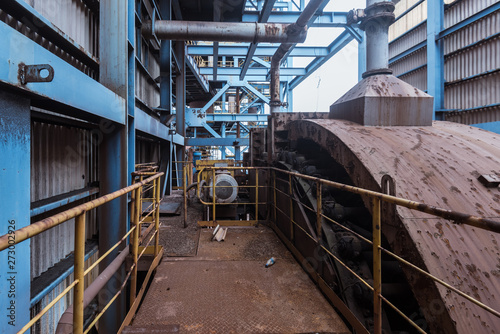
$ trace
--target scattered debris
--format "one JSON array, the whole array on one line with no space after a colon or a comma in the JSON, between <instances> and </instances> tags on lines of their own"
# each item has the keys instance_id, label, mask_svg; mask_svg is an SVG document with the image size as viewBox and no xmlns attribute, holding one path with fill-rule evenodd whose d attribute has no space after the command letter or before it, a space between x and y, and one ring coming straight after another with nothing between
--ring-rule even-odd
<instances>
[{"instance_id":1,"label":"scattered debris","mask_svg":"<svg viewBox=\"0 0 500 334\"><path fill-rule=\"evenodd\" d=\"M220 225L216 225L218 226L214 229L212 240L213 241L215 240L219 242L224 241L225 238L227 233L227 228L221 228Z\"/></svg>"},{"instance_id":2,"label":"scattered debris","mask_svg":"<svg viewBox=\"0 0 500 334\"><path fill-rule=\"evenodd\" d=\"M275 263L275 261L274 257L271 257L267 262L265 265L266 269L267 268L271 266Z\"/></svg>"}]
</instances>

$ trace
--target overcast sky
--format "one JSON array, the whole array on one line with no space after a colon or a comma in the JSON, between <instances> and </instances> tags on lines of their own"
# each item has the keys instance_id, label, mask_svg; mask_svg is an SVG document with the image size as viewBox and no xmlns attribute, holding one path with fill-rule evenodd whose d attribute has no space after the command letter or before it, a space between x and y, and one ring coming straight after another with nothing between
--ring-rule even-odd
<instances>
[{"instance_id":1,"label":"overcast sky","mask_svg":"<svg viewBox=\"0 0 500 334\"><path fill-rule=\"evenodd\" d=\"M320 112L328 112L331 105L358 82L358 43L353 41L339 53L331 59L318 70L301 83L294 91L294 111L309 112L319 111ZM328 45L342 32L343 28L309 28L308 37L304 45L317 46L324 46ZM354 8L364 8L366 4L366 0L331 0L324 11L348 11ZM303 67L312 60L310 58L294 58L293 66Z\"/></svg>"}]
</instances>

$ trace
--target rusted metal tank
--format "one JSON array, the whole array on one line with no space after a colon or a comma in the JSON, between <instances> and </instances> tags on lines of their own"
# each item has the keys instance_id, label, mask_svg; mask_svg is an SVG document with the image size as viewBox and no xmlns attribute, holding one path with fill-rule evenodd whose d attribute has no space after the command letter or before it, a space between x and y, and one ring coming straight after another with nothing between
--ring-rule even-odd
<instances>
[{"instance_id":1,"label":"rusted metal tank","mask_svg":"<svg viewBox=\"0 0 500 334\"><path fill-rule=\"evenodd\" d=\"M343 166L356 186L382 192L381 177L388 174L396 182L396 196L448 209L498 220L500 216L500 191L498 187L488 188L477 179L482 175L490 173L500 177L500 135L465 125L446 122L434 122L432 126L367 127L349 121L326 119L311 119L273 125L279 129L285 127L290 141L308 139L318 144ZM382 231L396 253L469 295L496 310L500 310L500 236L491 232L463 225L404 208L398 208L395 212L388 209L384 213ZM411 269L403 267L408 281L416 297L431 333L495 333L500 326L500 319ZM367 209L371 207L365 198Z\"/></svg>"}]
</instances>

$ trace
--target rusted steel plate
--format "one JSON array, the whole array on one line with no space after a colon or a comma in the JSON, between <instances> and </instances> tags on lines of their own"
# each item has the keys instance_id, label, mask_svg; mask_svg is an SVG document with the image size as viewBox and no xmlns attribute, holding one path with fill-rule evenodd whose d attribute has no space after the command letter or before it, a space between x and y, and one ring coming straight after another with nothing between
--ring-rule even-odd
<instances>
[{"instance_id":1,"label":"rusted steel plate","mask_svg":"<svg viewBox=\"0 0 500 334\"><path fill-rule=\"evenodd\" d=\"M366 127L346 121L334 120L306 120L290 123L289 128L290 139L308 138L316 142L330 152L331 156L344 166L356 186L379 191L382 175L389 174L396 182L396 196L474 215L500 220L500 188L486 188L476 179L483 174L500 175L500 135L464 125L446 122L434 122L432 127ZM477 228L460 225L419 212L398 207L396 220L385 217L383 231L396 252L411 261L496 310L500 310L500 236ZM413 271L407 270L407 275L432 332L493 333L500 327L500 319L461 297L423 279ZM369 200L365 198L365 203L369 207Z\"/></svg>"}]
</instances>

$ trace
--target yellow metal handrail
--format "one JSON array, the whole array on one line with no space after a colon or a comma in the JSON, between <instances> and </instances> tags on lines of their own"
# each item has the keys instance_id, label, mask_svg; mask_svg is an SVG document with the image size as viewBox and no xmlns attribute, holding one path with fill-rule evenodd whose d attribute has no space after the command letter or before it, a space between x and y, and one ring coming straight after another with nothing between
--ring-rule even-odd
<instances>
[{"instance_id":1,"label":"yellow metal handrail","mask_svg":"<svg viewBox=\"0 0 500 334\"><path fill-rule=\"evenodd\" d=\"M61 299L73 289L73 333L81 334L88 333L97 321L123 290L129 277L131 277L131 297L135 297L135 293L137 278L137 262L140 257L136 255L139 244L140 225L142 221L139 220L142 210L141 194L145 186L152 184L154 192L154 209L150 211L155 213L155 231L149 241L155 238L154 254L156 263L160 251L158 243L159 235L160 178L164 173L148 172L133 173L134 184L57 214L39 221L15 231L15 245L46 231L75 217L74 281L61 293L57 296L25 325L18 333L24 333L30 328ZM124 241L128 238L131 233L135 233L132 239L134 262L121 288L96 317L90 326L84 331L84 277ZM85 256L85 221L86 213L119 197L127 194L134 191L133 202L133 225L121 240L114 245L86 270L84 270ZM3 251L14 244L9 243L8 235L2 235L0 239L0 251ZM131 308L124 323L130 320L138 306L138 302L131 302ZM154 170L152 165L146 163L147 170ZM136 182L136 176L141 179ZM146 246L140 255L146 251ZM144 175L148 178L143 179Z\"/></svg>"},{"instance_id":2,"label":"yellow metal handrail","mask_svg":"<svg viewBox=\"0 0 500 334\"><path fill-rule=\"evenodd\" d=\"M214 180L216 169L251 171L261 171L266 170L272 173L270 187L259 184L258 172L256 176L255 185L238 186L242 187L255 188L255 202L245 204L255 204L257 218L259 204L268 204L258 202L258 188L271 188L273 192L272 208L274 212L274 219L275 223L278 211L290 221L290 232L289 239L274 225L273 227L280 237L288 239L293 242L294 238L294 227L300 229L306 236L314 241L324 251L359 280L364 285L374 293L374 332L378 334L382 333L382 303L385 303L399 314L413 327L420 333L426 333L419 326L382 295L382 277L381 260L382 252L387 254L403 264L415 270L499 318L500 312L495 310L440 279L386 249L381 246L381 203L386 202L446 219L451 220L456 224L464 224L498 233L500 232L500 223L492 220L441 208L422 203L335 182L276 168L264 167L206 167L201 170L198 176L198 185L197 194L202 204L212 207L212 216L211 227L222 222L215 220L216 206L221 205L229 205L235 203L217 203L214 195L211 202L204 201L200 196L201 189L208 187L200 184L200 173L205 170L210 171ZM324 185L340 190L362 195L372 199L372 218L373 242L339 223L322 213L322 191ZM373 283L371 284L357 274L320 242L323 220L326 220L355 235L363 241L372 245L373 251ZM293 191L292 186L293 178L300 178L305 180L312 181L316 184L316 210L301 202L300 205L314 213L316 217L316 231L312 232L315 236L307 231L295 221L293 205L301 200L292 197ZM278 193L289 198L289 212L278 207L276 203ZM369 331L359 322L351 321L357 331L364 333ZM277 180L285 182L288 193L277 188L276 183ZM277 172L287 176L282 179L276 177ZM213 183L210 187L214 194L216 187ZM235 225L239 225L238 221L233 221ZM288 243L289 247L294 247L292 243ZM224 224L231 225L230 220ZM232 186L216 186L221 188Z\"/></svg>"},{"instance_id":3,"label":"yellow metal handrail","mask_svg":"<svg viewBox=\"0 0 500 334\"><path fill-rule=\"evenodd\" d=\"M381 247L381 202L391 203L453 221L457 224L464 224L498 233L500 232L500 223L490 219L478 217L440 208L425 204L335 182L297 173L274 168L269 168L273 171L274 209L274 216L276 221L276 211L280 211L290 220L292 224L302 230L309 238L313 240L328 254L344 267L362 283L374 292L374 333L378 334L382 333L382 300L392 308L420 333L427 333L382 295L381 257L382 251L398 261L406 265L463 297L495 316L500 317L500 312L490 307L450 285L443 280L436 277L397 255ZM365 238L323 214L320 200L323 185L372 198L373 242ZM319 241L322 222L321 218L325 218L345 230L354 234L364 241L371 244L373 248L373 287L352 270L329 250L322 245ZM317 187L317 206L316 210L302 204L312 212L316 211L318 227L318 237L314 238L293 219L292 197L276 188L276 173L282 173L288 175L289 190L292 194L292 176L316 182ZM276 206L276 195L277 191L290 198L290 216ZM291 240L293 240L293 228L291 228Z\"/></svg>"}]
</instances>

